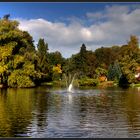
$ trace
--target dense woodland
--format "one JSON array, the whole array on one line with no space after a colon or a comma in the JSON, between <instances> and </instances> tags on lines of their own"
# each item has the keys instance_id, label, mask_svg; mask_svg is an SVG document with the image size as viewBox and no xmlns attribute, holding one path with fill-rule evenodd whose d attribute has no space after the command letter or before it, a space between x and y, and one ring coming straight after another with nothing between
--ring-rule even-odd
<instances>
[{"instance_id":1,"label":"dense woodland","mask_svg":"<svg viewBox=\"0 0 140 140\"><path fill-rule=\"evenodd\" d=\"M31 35L27 31L23 31L19 30L18 25L19 25L18 21L10 20L9 15L5 15L0 21L0 82L1 86L10 87L32 87L37 86L45 82L46 83L57 81L61 82L64 77L64 75L67 76L70 74L76 74L76 79L78 79L79 85L86 85L95 86L102 82L99 77L103 76L107 76L107 81L114 81L120 86L133 84L139 83L139 77L136 78L135 76L140 70L140 52L138 39L136 35L131 35L129 41L125 44L121 46L116 46L101 47L93 51L87 49L85 44L81 44L79 47L79 51L77 54L73 54L70 58L63 58L59 51L53 52L49 52L49 45L43 38L39 38L37 46L34 45L34 41Z\"/></svg>"}]
</instances>

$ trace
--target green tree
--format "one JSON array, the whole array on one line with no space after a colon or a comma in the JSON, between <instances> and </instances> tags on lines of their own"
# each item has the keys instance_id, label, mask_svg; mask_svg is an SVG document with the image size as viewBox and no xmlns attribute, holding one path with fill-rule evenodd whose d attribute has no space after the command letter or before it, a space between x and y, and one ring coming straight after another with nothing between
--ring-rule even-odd
<instances>
[{"instance_id":1,"label":"green tree","mask_svg":"<svg viewBox=\"0 0 140 140\"><path fill-rule=\"evenodd\" d=\"M28 32L23 31L19 30L18 26L19 24L17 21L9 20L9 17L6 18L0 19L0 74L1 84L10 86L11 87L22 87L29 86L27 87L33 86L35 85L34 80L34 78L38 78L39 77L39 73L35 70L34 58L35 50L32 37L30 36Z\"/></svg>"},{"instance_id":2,"label":"green tree","mask_svg":"<svg viewBox=\"0 0 140 140\"><path fill-rule=\"evenodd\" d=\"M38 68L40 71L41 72L45 74L47 74L49 71L48 56L48 44L44 42L44 39L39 39L37 47L38 48L37 52L38 56Z\"/></svg>"},{"instance_id":3,"label":"green tree","mask_svg":"<svg viewBox=\"0 0 140 140\"><path fill-rule=\"evenodd\" d=\"M56 52L52 52L48 54L48 56L49 64L53 66L58 64L62 64L60 65L63 66L65 62L65 60L62 56L62 54L58 51L54 51Z\"/></svg>"},{"instance_id":4,"label":"green tree","mask_svg":"<svg viewBox=\"0 0 140 140\"><path fill-rule=\"evenodd\" d=\"M7 14L3 16L3 19L8 20L10 16L10 14Z\"/></svg>"},{"instance_id":5,"label":"green tree","mask_svg":"<svg viewBox=\"0 0 140 140\"><path fill-rule=\"evenodd\" d=\"M91 51L87 51L86 58L86 63L87 67L86 68L86 75L91 78L96 78L96 72L95 71L98 65L97 60L95 53Z\"/></svg>"},{"instance_id":6,"label":"green tree","mask_svg":"<svg viewBox=\"0 0 140 140\"><path fill-rule=\"evenodd\" d=\"M121 69L118 63L118 62L115 61L114 64L110 64L107 77L108 77L108 80L112 80L112 81L116 80L118 82L120 79L122 75Z\"/></svg>"},{"instance_id":7,"label":"green tree","mask_svg":"<svg viewBox=\"0 0 140 140\"><path fill-rule=\"evenodd\" d=\"M99 67L98 68L97 67L95 71L97 76L98 77L103 75L107 75L107 70L103 68Z\"/></svg>"},{"instance_id":8,"label":"green tree","mask_svg":"<svg viewBox=\"0 0 140 140\"><path fill-rule=\"evenodd\" d=\"M85 76L86 74L87 67L86 62L86 56L87 52L85 44L82 44L81 48L80 49L79 53L75 54L73 54L70 58L66 59L64 64L63 69L64 73L67 75L71 74L72 75L75 73L77 73L77 77L80 76L78 77Z\"/></svg>"},{"instance_id":9,"label":"green tree","mask_svg":"<svg viewBox=\"0 0 140 140\"><path fill-rule=\"evenodd\" d=\"M134 49L134 48L138 48L139 46L139 44L138 37L134 35L131 35L130 37L130 41L128 41L128 46L129 46Z\"/></svg>"},{"instance_id":10,"label":"green tree","mask_svg":"<svg viewBox=\"0 0 140 140\"><path fill-rule=\"evenodd\" d=\"M104 66L104 70L105 68L107 70L110 64L114 62L116 58L116 56L113 50L113 48L108 48L102 47L100 48L99 48L95 50L95 54L97 59L98 65L98 67L100 67Z\"/></svg>"},{"instance_id":11,"label":"green tree","mask_svg":"<svg viewBox=\"0 0 140 140\"><path fill-rule=\"evenodd\" d=\"M79 53L78 53L74 55L73 54L71 59L69 59L71 64L69 65L71 65L71 69L73 72L73 73L77 72L81 78L81 76L86 76L87 68L86 58L87 52L85 44L82 44L81 48L80 49Z\"/></svg>"},{"instance_id":12,"label":"green tree","mask_svg":"<svg viewBox=\"0 0 140 140\"><path fill-rule=\"evenodd\" d=\"M38 82L37 80L38 85L39 83L47 81L51 79L51 67L49 63L49 56L48 49L48 45L49 44L45 43L44 39L39 39L37 46L37 63L36 61L37 65L37 72L38 70L41 74L41 78Z\"/></svg>"},{"instance_id":13,"label":"green tree","mask_svg":"<svg viewBox=\"0 0 140 140\"><path fill-rule=\"evenodd\" d=\"M135 76L136 69L140 64L140 50L138 46L139 42L138 44L138 40L136 36L132 36L131 35L130 40L127 45L123 45L120 49L119 57L118 58L120 66L121 67L123 76L126 76L126 78L129 84L130 83L135 83L137 82Z\"/></svg>"}]
</instances>

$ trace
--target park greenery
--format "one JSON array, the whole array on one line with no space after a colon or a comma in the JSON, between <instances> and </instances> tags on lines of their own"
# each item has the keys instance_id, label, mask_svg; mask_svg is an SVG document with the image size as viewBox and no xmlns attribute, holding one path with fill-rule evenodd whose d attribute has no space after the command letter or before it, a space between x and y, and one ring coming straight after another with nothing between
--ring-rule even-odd
<instances>
[{"instance_id":1,"label":"park greenery","mask_svg":"<svg viewBox=\"0 0 140 140\"><path fill-rule=\"evenodd\" d=\"M76 74L76 81L78 86L95 86L102 85L105 81L109 85L116 84L120 86L128 86L132 84L138 84L140 79L134 76L140 71L140 51L138 39L136 35L131 35L129 41L125 44L121 46L117 45L105 47L101 47L95 50L87 50L86 46L84 43L79 47L79 51L77 54L73 54L70 58L64 58L59 51L53 52L49 52L49 45L43 38L39 38L37 46L34 45L34 41L31 35L27 31L23 31L18 28L18 21L12 20L9 19L9 15L5 15L4 17L0 19L0 83L1 87L32 87L40 85L44 83L59 85L59 86L64 85L64 75L67 76L70 74L72 75Z\"/></svg>"}]
</instances>

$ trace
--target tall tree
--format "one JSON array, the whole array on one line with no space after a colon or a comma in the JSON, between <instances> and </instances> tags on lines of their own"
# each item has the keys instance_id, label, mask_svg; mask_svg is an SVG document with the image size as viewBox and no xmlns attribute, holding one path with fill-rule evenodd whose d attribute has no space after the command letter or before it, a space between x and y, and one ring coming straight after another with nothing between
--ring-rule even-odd
<instances>
[{"instance_id":1,"label":"tall tree","mask_svg":"<svg viewBox=\"0 0 140 140\"><path fill-rule=\"evenodd\" d=\"M10 14L7 14L3 16L3 19L8 20L9 20Z\"/></svg>"},{"instance_id":2,"label":"tall tree","mask_svg":"<svg viewBox=\"0 0 140 140\"><path fill-rule=\"evenodd\" d=\"M48 71L48 57L47 59L48 51L48 44L44 42L44 39L39 39L37 46L38 50L39 61L38 64L39 70L44 73L47 73Z\"/></svg>"},{"instance_id":3,"label":"tall tree","mask_svg":"<svg viewBox=\"0 0 140 140\"><path fill-rule=\"evenodd\" d=\"M115 58L115 53L114 53L112 48L108 48L102 47L95 50L96 59L97 57L98 66L103 68L107 70L109 66L113 61L114 63L116 56Z\"/></svg>"},{"instance_id":4,"label":"tall tree","mask_svg":"<svg viewBox=\"0 0 140 140\"><path fill-rule=\"evenodd\" d=\"M38 51L37 49L38 60L37 65L38 70L42 73L42 80L44 80L48 78L50 70L49 62L47 61L49 61L48 58L48 45L49 44L45 43L44 39L42 39L40 38L38 42L37 47Z\"/></svg>"},{"instance_id":5,"label":"tall tree","mask_svg":"<svg viewBox=\"0 0 140 140\"><path fill-rule=\"evenodd\" d=\"M134 35L131 35L130 37L130 41L128 41L128 46L129 46L134 49L134 48L138 48L139 46L139 44L138 37Z\"/></svg>"},{"instance_id":6,"label":"tall tree","mask_svg":"<svg viewBox=\"0 0 140 140\"><path fill-rule=\"evenodd\" d=\"M63 66L65 62L65 60L62 56L62 54L58 51L54 51L56 52L52 52L48 54L48 56L49 64L53 66L58 64L62 64L60 65Z\"/></svg>"},{"instance_id":7,"label":"tall tree","mask_svg":"<svg viewBox=\"0 0 140 140\"><path fill-rule=\"evenodd\" d=\"M138 46L139 46L138 40L136 36L131 36L130 39L130 41L128 41L128 44L124 45L120 48L120 53L118 58L121 69L122 69L123 77L127 77L125 78L127 79L129 83L135 83L136 81L135 75L136 69L140 64L140 50Z\"/></svg>"},{"instance_id":8,"label":"tall tree","mask_svg":"<svg viewBox=\"0 0 140 140\"><path fill-rule=\"evenodd\" d=\"M120 67L118 63L118 62L115 61L114 64L110 64L108 71L108 76L107 74L108 79L114 81L112 80L116 80L118 82L120 79L122 75L122 72Z\"/></svg>"},{"instance_id":9,"label":"tall tree","mask_svg":"<svg viewBox=\"0 0 140 140\"><path fill-rule=\"evenodd\" d=\"M19 22L13 20L9 20L9 16L8 18L5 17L4 19L0 19L0 74L1 84L7 85L13 87L27 87L34 86L34 78L37 77L37 71L35 70L35 66L33 62L34 61L32 61L26 57L27 50L25 49L29 48L32 48L30 52L30 53L34 54L34 50L35 50L33 43L32 37L30 36L28 32L24 32L18 29ZM33 54L32 57L34 56Z\"/></svg>"}]
</instances>

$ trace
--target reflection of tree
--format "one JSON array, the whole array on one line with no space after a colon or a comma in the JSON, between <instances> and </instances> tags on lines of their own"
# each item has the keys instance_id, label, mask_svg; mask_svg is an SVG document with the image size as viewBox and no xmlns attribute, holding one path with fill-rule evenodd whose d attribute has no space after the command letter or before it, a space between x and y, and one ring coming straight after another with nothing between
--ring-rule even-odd
<instances>
[{"instance_id":1,"label":"reflection of tree","mask_svg":"<svg viewBox=\"0 0 140 140\"><path fill-rule=\"evenodd\" d=\"M50 108L50 111L56 112L56 113L61 111L62 103L61 105L62 101L61 95L57 94L59 95L55 94L54 95L52 94L49 99L51 100L48 100L52 102L49 102L51 110Z\"/></svg>"},{"instance_id":2,"label":"reflection of tree","mask_svg":"<svg viewBox=\"0 0 140 140\"><path fill-rule=\"evenodd\" d=\"M48 93L44 92L40 93L36 93L35 95L34 102L36 103L34 107L35 109L35 115L36 113L35 117L37 121L37 124L38 130L42 130L47 124L47 118L48 104L48 100L49 96L48 98Z\"/></svg>"},{"instance_id":3,"label":"reflection of tree","mask_svg":"<svg viewBox=\"0 0 140 140\"><path fill-rule=\"evenodd\" d=\"M91 107L89 106L94 105L95 101L95 98L93 97L87 98L89 97L81 96L79 102L79 111L81 115L80 114L81 119L80 117L80 122L82 125L84 121L85 122L87 118L88 114L89 116L89 111ZM91 110L94 111L94 110L95 109Z\"/></svg>"},{"instance_id":4,"label":"reflection of tree","mask_svg":"<svg viewBox=\"0 0 140 140\"><path fill-rule=\"evenodd\" d=\"M108 112L112 111L111 108L112 106L113 108L113 100L114 102L113 98L109 98L108 94L104 93L101 93L95 96L84 97L84 96L80 98L81 106L81 111L89 112L90 113L94 111L94 114L96 111L96 113L100 112L104 113L108 113Z\"/></svg>"},{"instance_id":5,"label":"reflection of tree","mask_svg":"<svg viewBox=\"0 0 140 140\"><path fill-rule=\"evenodd\" d=\"M27 129L27 127L29 124L32 118L31 109L32 111L32 102L30 101L32 93L32 90L20 90L8 89L7 92L7 94L3 94L5 95L4 97L2 92L0 94L0 136L5 137L12 137L16 135L14 134L21 134L26 133Z\"/></svg>"},{"instance_id":6,"label":"reflection of tree","mask_svg":"<svg viewBox=\"0 0 140 140\"><path fill-rule=\"evenodd\" d=\"M39 88L40 93L36 93L37 89L9 89L5 90L3 88L0 92L0 136L5 137L10 137L19 136L23 134L26 134L22 136L26 136L28 132L32 131L32 129L36 123L37 126L37 129L40 130L47 125L47 120L48 102L48 94L40 89Z\"/></svg>"},{"instance_id":7,"label":"reflection of tree","mask_svg":"<svg viewBox=\"0 0 140 140\"><path fill-rule=\"evenodd\" d=\"M112 135L113 137L113 132L115 135L116 131L113 129L116 129L116 126L119 127L120 119L122 122L123 118L120 118L119 113L119 108L118 110L120 104L118 104L120 101L121 96L118 96L121 94L115 95L117 93L110 93L106 91L107 92L96 94L98 95L90 96L84 96L80 97L80 103L81 101L79 108L80 106L81 115L80 122L82 127L84 128L89 127L89 130L90 128L92 132L98 133L98 131L100 132L104 132L104 133L100 135L104 135L105 132L107 136L111 135L110 136ZM121 126L124 124L120 124ZM95 127L96 126L98 127ZM96 129L93 129L94 128Z\"/></svg>"},{"instance_id":8,"label":"reflection of tree","mask_svg":"<svg viewBox=\"0 0 140 140\"><path fill-rule=\"evenodd\" d=\"M128 129L129 133L135 135L133 134L139 133L140 129L140 117L139 119L140 111L140 104L139 102L140 98L139 93L135 90L137 89L131 90L133 89L129 90L125 99L125 104L123 105L125 105L127 120L128 124L130 127Z\"/></svg>"}]
</instances>

